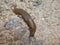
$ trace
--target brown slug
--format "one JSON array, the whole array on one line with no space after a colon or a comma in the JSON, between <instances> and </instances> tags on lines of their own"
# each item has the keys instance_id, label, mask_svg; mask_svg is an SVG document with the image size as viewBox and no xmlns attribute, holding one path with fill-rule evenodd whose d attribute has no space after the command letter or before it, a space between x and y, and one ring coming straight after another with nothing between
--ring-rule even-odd
<instances>
[{"instance_id":1,"label":"brown slug","mask_svg":"<svg viewBox=\"0 0 60 45\"><path fill-rule=\"evenodd\" d=\"M28 36L33 37L34 37L34 35L36 31L36 25L34 21L33 21L31 17L26 11L22 9L15 8L11 10L13 11L13 12L18 15L18 18L20 14L22 17L22 18L29 28L30 35Z\"/></svg>"}]
</instances>

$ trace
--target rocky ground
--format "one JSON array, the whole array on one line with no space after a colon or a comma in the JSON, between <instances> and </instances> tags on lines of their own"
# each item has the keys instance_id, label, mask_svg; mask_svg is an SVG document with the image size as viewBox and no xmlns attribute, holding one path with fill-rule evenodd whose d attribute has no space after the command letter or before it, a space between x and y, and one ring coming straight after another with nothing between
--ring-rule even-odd
<instances>
[{"instance_id":1,"label":"rocky ground","mask_svg":"<svg viewBox=\"0 0 60 45\"><path fill-rule=\"evenodd\" d=\"M0 0L0 45L60 45L60 0ZM29 38L29 33L27 25L25 23L21 17L20 18L12 12L11 7L12 3L11 5L12 2L17 4L17 8L20 8L25 10L29 13L36 24L37 28L35 35L35 38Z\"/></svg>"}]
</instances>

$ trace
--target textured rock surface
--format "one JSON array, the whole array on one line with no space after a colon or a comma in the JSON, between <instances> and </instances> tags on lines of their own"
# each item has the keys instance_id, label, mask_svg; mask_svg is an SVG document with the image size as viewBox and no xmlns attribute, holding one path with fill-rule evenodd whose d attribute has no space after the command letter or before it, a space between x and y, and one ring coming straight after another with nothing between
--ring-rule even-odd
<instances>
[{"instance_id":1,"label":"textured rock surface","mask_svg":"<svg viewBox=\"0 0 60 45\"><path fill-rule=\"evenodd\" d=\"M60 0L0 0L0 45L60 45ZM16 3L18 8L21 8L25 10L30 14L32 18L35 22L37 26L37 30L35 34L36 41L34 38L31 38L31 40L28 38L29 34L28 28L26 24L25 23L22 18L18 18L11 10L11 7L12 3L11 5L12 2Z\"/></svg>"}]
</instances>

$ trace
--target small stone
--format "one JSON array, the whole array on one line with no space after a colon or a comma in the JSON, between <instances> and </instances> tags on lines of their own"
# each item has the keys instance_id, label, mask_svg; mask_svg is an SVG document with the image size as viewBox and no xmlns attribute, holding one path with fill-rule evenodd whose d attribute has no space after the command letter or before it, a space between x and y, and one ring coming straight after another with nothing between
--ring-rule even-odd
<instances>
[{"instance_id":1,"label":"small stone","mask_svg":"<svg viewBox=\"0 0 60 45\"><path fill-rule=\"evenodd\" d=\"M20 0L22 2L25 0Z\"/></svg>"},{"instance_id":2,"label":"small stone","mask_svg":"<svg viewBox=\"0 0 60 45\"><path fill-rule=\"evenodd\" d=\"M41 5L42 1L43 0L35 0L37 1L33 1L33 6L37 6Z\"/></svg>"},{"instance_id":3,"label":"small stone","mask_svg":"<svg viewBox=\"0 0 60 45\"><path fill-rule=\"evenodd\" d=\"M9 20L5 25L6 29L9 29L13 27L13 26L17 26L16 27L21 25L20 18L13 18Z\"/></svg>"},{"instance_id":4,"label":"small stone","mask_svg":"<svg viewBox=\"0 0 60 45\"><path fill-rule=\"evenodd\" d=\"M43 17L42 20L45 20Z\"/></svg>"}]
</instances>

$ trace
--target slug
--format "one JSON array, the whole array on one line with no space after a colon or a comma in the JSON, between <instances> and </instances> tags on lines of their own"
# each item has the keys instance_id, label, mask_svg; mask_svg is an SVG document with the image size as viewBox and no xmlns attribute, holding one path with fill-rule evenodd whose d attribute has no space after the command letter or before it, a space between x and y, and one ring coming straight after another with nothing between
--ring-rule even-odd
<instances>
[{"instance_id":1,"label":"slug","mask_svg":"<svg viewBox=\"0 0 60 45\"><path fill-rule=\"evenodd\" d=\"M17 16L18 14L18 18L20 14L22 17L22 18L29 28L30 35L28 36L30 37L34 37L34 35L36 31L36 25L34 21L33 21L31 17L26 11L22 9L15 8L11 10L14 12Z\"/></svg>"}]
</instances>

